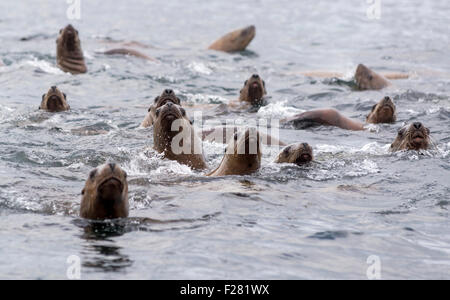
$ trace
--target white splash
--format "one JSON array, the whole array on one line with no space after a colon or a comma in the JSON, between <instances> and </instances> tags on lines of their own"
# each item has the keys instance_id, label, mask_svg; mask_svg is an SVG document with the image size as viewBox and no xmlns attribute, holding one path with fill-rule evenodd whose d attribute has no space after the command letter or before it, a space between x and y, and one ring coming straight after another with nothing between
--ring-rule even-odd
<instances>
[{"instance_id":1,"label":"white splash","mask_svg":"<svg viewBox=\"0 0 450 300\"><path fill-rule=\"evenodd\" d=\"M280 119L292 117L306 111L289 106L288 105L288 100L284 100L284 101L272 103L268 104L267 106L261 107L257 114L259 116L257 117L266 118Z\"/></svg>"},{"instance_id":2,"label":"white splash","mask_svg":"<svg viewBox=\"0 0 450 300\"><path fill-rule=\"evenodd\" d=\"M60 75L65 73L58 68L46 61L40 60L39 60L36 58L32 59L34 60L25 61L22 65L28 65L34 67L43 72L51 74L55 74Z\"/></svg>"},{"instance_id":3,"label":"white splash","mask_svg":"<svg viewBox=\"0 0 450 300\"><path fill-rule=\"evenodd\" d=\"M205 75L210 75L213 73L213 69L209 66L201 62L196 62L194 61L187 66L189 70L193 71L193 72Z\"/></svg>"}]
</instances>

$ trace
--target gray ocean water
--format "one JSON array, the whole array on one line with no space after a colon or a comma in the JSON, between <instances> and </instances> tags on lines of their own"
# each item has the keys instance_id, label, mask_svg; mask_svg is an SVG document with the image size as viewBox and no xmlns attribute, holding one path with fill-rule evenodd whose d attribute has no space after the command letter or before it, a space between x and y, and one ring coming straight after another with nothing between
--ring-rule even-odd
<instances>
[{"instance_id":1,"label":"gray ocean water","mask_svg":"<svg viewBox=\"0 0 450 300\"><path fill-rule=\"evenodd\" d=\"M381 279L450 279L450 58L450 5L448 1L381 0L381 19L368 19L366 1L287 1L283 0L211 1L186 0L180 1L81 1L81 19L69 20L66 14L69 5L63 0L37 1L0 1L0 59L4 65L0 70L0 279L66 279L70 255L81 258L81 279L365 279L373 257L379 258ZM173 88L187 105L224 103L237 98L244 81L253 73L259 73L265 80L270 97L269 104L258 112L218 116L220 120L241 117L245 119L284 118L305 110L332 107L349 117L363 121L370 108L384 96L391 96L398 107L397 124L373 126L364 132L351 132L336 128L322 127L305 130L281 129L280 136L285 142L308 142L313 146L317 163L304 167L272 164L276 150L265 148L262 171L253 176L210 179L181 165L162 159L152 151L152 131L138 128L151 102L164 88ZM111 159L129 173L130 219L110 224L93 224L78 218L81 190L91 169ZM359 62L381 72L405 72L412 76L406 80L398 80L386 90L359 92L334 80L308 78L301 75L301 71L336 71L351 76ZM70 22L79 30L89 70L88 74L74 77L55 68L57 32ZM429 151L389 153L389 146L401 125L420 120L431 130L435 148ZM246 52L231 55L206 50L209 44L225 33L252 24L256 26L258 33ZM42 96L54 84L66 93L72 110L66 113L50 114L37 111ZM139 50L160 61L153 63L130 57L107 57L96 52L112 48L119 41L138 41L150 46ZM204 143L210 168L219 165L221 156L215 153L221 145ZM83 135L81 128L105 131L98 135Z\"/></svg>"}]
</instances>

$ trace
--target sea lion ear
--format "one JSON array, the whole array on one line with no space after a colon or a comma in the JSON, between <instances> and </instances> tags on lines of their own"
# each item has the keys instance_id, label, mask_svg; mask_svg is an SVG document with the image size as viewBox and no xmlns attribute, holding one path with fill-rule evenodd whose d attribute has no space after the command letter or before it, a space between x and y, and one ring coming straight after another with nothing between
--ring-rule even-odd
<instances>
[{"instance_id":1,"label":"sea lion ear","mask_svg":"<svg viewBox=\"0 0 450 300\"><path fill-rule=\"evenodd\" d=\"M183 117L187 116L186 115L186 110L185 109L180 107L180 111L181 111Z\"/></svg>"},{"instance_id":2,"label":"sea lion ear","mask_svg":"<svg viewBox=\"0 0 450 300\"><path fill-rule=\"evenodd\" d=\"M63 29L60 29L59 33L60 35L63 31Z\"/></svg>"},{"instance_id":3,"label":"sea lion ear","mask_svg":"<svg viewBox=\"0 0 450 300\"><path fill-rule=\"evenodd\" d=\"M44 100L46 95L47 94L43 94L42 96L42 100Z\"/></svg>"},{"instance_id":4,"label":"sea lion ear","mask_svg":"<svg viewBox=\"0 0 450 300\"><path fill-rule=\"evenodd\" d=\"M248 80L246 80L244 84L245 87L248 83Z\"/></svg>"},{"instance_id":5,"label":"sea lion ear","mask_svg":"<svg viewBox=\"0 0 450 300\"><path fill-rule=\"evenodd\" d=\"M78 30L75 30L76 34L78 35L79 34Z\"/></svg>"},{"instance_id":6,"label":"sea lion ear","mask_svg":"<svg viewBox=\"0 0 450 300\"><path fill-rule=\"evenodd\" d=\"M156 117L158 117L160 113L161 109L162 108L158 108L155 112Z\"/></svg>"},{"instance_id":7,"label":"sea lion ear","mask_svg":"<svg viewBox=\"0 0 450 300\"><path fill-rule=\"evenodd\" d=\"M372 81L373 80L373 76L371 75L369 75L368 78L369 81Z\"/></svg>"},{"instance_id":8,"label":"sea lion ear","mask_svg":"<svg viewBox=\"0 0 450 300\"><path fill-rule=\"evenodd\" d=\"M64 92L63 95L64 97L67 101L67 96Z\"/></svg>"},{"instance_id":9,"label":"sea lion ear","mask_svg":"<svg viewBox=\"0 0 450 300\"><path fill-rule=\"evenodd\" d=\"M265 81L263 80L262 82L264 87L266 87Z\"/></svg>"},{"instance_id":10,"label":"sea lion ear","mask_svg":"<svg viewBox=\"0 0 450 300\"><path fill-rule=\"evenodd\" d=\"M398 136L401 136L399 137L403 136L406 130L406 128L405 127L401 128L398 132Z\"/></svg>"},{"instance_id":11,"label":"sea lion ear","mask_svg":"<svg viewBox=\"0 0 450 300\"><path fill-rule=\"evenodd\" d=\"M283 150L283 155L288 156L289 152L290 154L291 147L289 146L287 147Z\"/></svg>"},{"instance_id":12,"label":"sea lion ear","mask_svg":"<svg viewBox=\"0 0 450 300\"><path fill-rule=\"evenodd\" d=\"M430 135L431 133L430 129L428 128L426 128L427 135Z\"/></svg>"},{"instance_id":13,"label":"sea lion ear","mask_svg":"<svg viewBox=\"0 0 450 300\"><path fill-rule=\"evenodd\" d=\"M158 95L154 100L155 104L159 99L160 97Z\"/></svg>"},{"instance_id":14,"label":"sea lion ear","mask_svg":"<svg viewBox=\"0 0 450 300\"><path fill-rule=\"evenodd\" d=\"M181 99L178 97L176 97L176 98L178 102L178 103L176 104L181 105Z\"/></svg>"}]
</instances>

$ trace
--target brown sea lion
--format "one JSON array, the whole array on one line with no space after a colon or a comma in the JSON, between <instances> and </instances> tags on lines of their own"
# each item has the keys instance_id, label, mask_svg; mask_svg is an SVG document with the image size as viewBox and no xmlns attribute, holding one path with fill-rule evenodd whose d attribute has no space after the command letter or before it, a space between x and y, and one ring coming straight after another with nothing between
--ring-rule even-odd
<instances>
[{"instance_id":1,"label":"brown sea lion","mask_svg":"<svg viewBox=\"0 0 450 300\"><path fill-rule=\"evenodd\" d=\"M361 90L379 90L384 88L390 85L389 81L383 76L376 73L368 68L364 64L359 64L354 77L358 88Z\"/></svg>"},{"instance_id":2,"label":"brown sea lion","mask_svg":"<svg viewBox=\"0 0 450 300\"><path fill-rule=\"evenodd\" d=\"M59 112L66 111L70 109L70 107L67 102L67 98L66 94L61 92L56 86L52 86L47 93L42 96L42 100L39 109L44 110L50 112Z\"/></svg>"},{"instance_id":3,"label":"brown sea lion","mask_svg":"<svg viewBox=\"0 0 450 300\"><path fill-rule=\"evenodd\" d=\"M288 146L282 150L275 161L275 163L287 163L296 164L300 166L310 162L314 159L312 147L306 143L299 143L293 144Z\"/></svg>"},{"instance_id":4,"label":"brown sea lion","mask_svg":"<svg viewBox=\"0 0 450 300\"><path fill-rule=\"evenodd\" d=\"M105 52L103 52L103 54L108 55L119 55L132 56L143 59L151 61L156 61L156 60L138 51L131 49L121 48L117 48L119 49L112 49Z\"/></svg>"},{"instance_id":5,"label":"brown sea lion","mask_svg":"<svg viewBox=\"0 0 450 300\"><path fill-rule=\"evenodd\" d=\"M195 131L190 121L187 117L185 109L169 100L167 103L155 110L155 118L153 126L154 147L157 152L162 153L168 159L178 161L179 163L187 165L192 168L198 170L206 169L207 165L203 154L202 141Z\"/></svg>"},{"instance_id":6,"label":"brown sea lion","mask_svg":"<svg viewBox=\"0 0 450 300\"><path fill-rule=\"evenodd\" d=\"M252 105L257 106L263 104L264 98L267 94L265 82L258 74L253 74L249 79L245 81L244 86L241 90L239 100L243 102L246 102Z\"/></svg>"},{"instance_id":7,"label":"brown sea lion","mask_svg":"<svg viewBox=\"0 0 450 300\"><path fill-rule=\"evenodd\" d=\"M408 126L405 126L399 130L398 134L395 140L391 146L391 151L394 152L404 150L426 150L430 147L431 143L430 134L430 130L423 125L421 122L416 122Z\"/></svg>"},{"instance_id":8,"label":"brown sea lion","mask_svg":"<svg viewBox=\"0 0 450 300\"><path fill-rule=\"evenodd\" d=\"M57 44L57 64L59 68L65 72L68 72L72 74L79 74L87 72L87 68L85 62L78 31L70 24L65 27L66 28L60 30L59 36L56 42Z\"/></svg>"},{"instance_id":9,"label":"brown sea lion","mask_svg":"<svg viewBox=\"0 0 450 300\"><path fill-rule=\"evenodd\" d=\"M284 120L284 123L292 125L297 128L303 129L312 126L320 124L321 125L326 125L339 127L343 129L358 131L359 130L364 130L364 124L350 119L344 116L334 109L322 109L302 113L286 120ZM372 109L372 110L367 117L366 122L374 124L383 123L392 123L396 121L396 109L395 105L390 97L385 97L377 104Z\"/></svg>"},{"instance_id":10,"label":"brown sea lion","mask_svg":"<svg viewBox=\"0 0 450 300\"><path fill-rule=\"evenodd\" d=\"M230 142L226 150L221 163L217 169L207 175L213 177L235 175L249 175L258 171L261 166L261 160L262 154L261 149L260 134L255 128L251 128L240 134L236 133L233 141Z\"/></svg>"},{"instance_id":11,"label":"brown sea lion","mask_svg":"<svg viewBox=\"0 0 450 300\"><path fill-rule=\"evenodd\" d=\"M106 164L91 171L88 179L82 192L82 198L80 212L80 216L83 218L97 220L124 218L128 217L129 213L128 191L127 174L120 167L115 164Z\"/></svg>"},{"instance_id":12,"label":"brown sea lion","mask_svg":"<svg viewBox=\"0 0 450 300\"><path fill-rule=\"evenodd\" d=\"M153 125L154 121L156 118L156 110L164 105L169 102L171 102L180 106L181 106L181 102L180 98L178 98L173 90L169 89L165 89L160 96L156 97L153 104L152 104L148 110L148 112L144 120L141 124L141 127L147 128Z\"/></svg>"},{"instance_id":13,"label":"brown sea lion","mask_svg":"<svg viewBox=\"0 0 450 300\"><path fill-rule=\"evenodd\" d=\"M244 51L246 48L254 38L256 34L256 30L255 26L250 26L245 28L237 30L227 34L209 46L209 49L213 50L226 52L230 53L235 52Z\"/></svg>"}]
</instances>

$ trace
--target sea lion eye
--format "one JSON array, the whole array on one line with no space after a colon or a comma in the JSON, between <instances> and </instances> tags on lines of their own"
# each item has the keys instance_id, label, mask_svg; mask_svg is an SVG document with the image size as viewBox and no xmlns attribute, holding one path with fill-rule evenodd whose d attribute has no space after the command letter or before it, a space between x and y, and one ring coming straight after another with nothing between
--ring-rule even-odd
<instances>
[{"instance_id":1,"label":"sea lion eye","mask_svg":"<svg viewBox=\"0 0 450 300\"><path fill-rule=\"evenodd\" d=\"M59 33L61 34L63 31L63 29L60 29Z\"/></svg>"},{"instance_id":2,"label":"sea lion eye","mask_svg":"<svg viewBox=\"0 0 450 300\"><path fill-rule=\"evenodd\" d=\"M46 95L47 94L43 94L42 96L42 100L44 100Z\"/></svg>"},{"instance_id":3,"label":"sea lion eye","mask_svg":"<svg viewBox=\"0 0 450 300\"><path fill-rule=\"evenodd\" d=\"M284 149L283 152L286 157L290 152L291 148L291 147L288 147Z\"/></svg>"},{"instance_id":4,"label":"sea lion eye","mask_svg":"<svg viewBox=\"0 0 450 300\"><path fill-rule=\"evenodd\" d=\"M97 169L95 169L91 171L89 175L90 180L94 180L97 173Z\"/></svg>"},{"instance_id":5,"label":"sea lion eye","mask_svg":"<svg viewBox=\"0 0 450 300\"><path fill-rule=\"evenodd\" d=\"M154 100L155 103L157 103L160 97L158 95Z\"/></svg>"},{"instance_id":6,"label":"sea lion eye","mask_svg":"<svg viewBox=\"0 0 450 300\"><path fill-rule=\"evenodd\" d=\"M238 133L235 133L234 136L234 140L237 141L238 139Z\"/></svg>"},{"instance_id":7,"label":"sea lion eye","mask_svg":"<svg viewBox=\"0 0 450 300\"><path fill-rule=\"evenodd\" d=\"M127 172L124 171L124 178L126 179L128 176Z\"/></svg>"},{"instance_id":8,"label":"sea lion eye","mask_svg":"<svg viewBox=\"0 0 450 300\"><path fill-rule=\"evenodd\" d=\"M75 30L76 34L78 35L79 34L78 30Z\"/></svg>"},{"instance_id":9,"label":"sea lion eye","mask_svg":"<svg viewBox=\"0 0 450 300\"><path fill-rule=\"evenodd\" d=\"M180 110L182 114L183 117L186 116L186 110L184 108L180 108Z\"/></svg>"},{"instance_id":10,"label":"sea lion eye","mask_svg":"<svg viewBox=\"0 0 450 300\"><path fill-rule=\"evenodd\" d=\"M85 189L83 189L81 193L81 195L84 195L85 193Z\"/></svg>"},{"instance_id":11,"label":"sea lion eye","mask_svg":"<svg viewBox=\"0 0 450 300\"><path fill-rule=\"evenodd\" d=\"M402 137L404 134L406 130L406 128L403 128L398 131L398 136Z\"/></svg>"},{"instance_id":12,"label":"sea lion eye","mask_svg":"<svg viewBox=\"0 0 450 300\"><path fill-rule=\"evenodd\" d=\"M63 95L66 100L67 98L67 96L64 92Z\"/></svg>"},{"instance_id":13,"label":"sea lion eye","mask_svg":"<svg viewBox=\"0 0 450 300\"><path fill-rule=\"evenodd\" d=\"M245 87L248 83L248 80L246 80L244 84Z\"/></svg>"},{"instance_id":14,"label":"sea lion eye","mask_svg":"<svg viewBox=\"0 0 450 300\"><path fill-rule=\"evenodd\" d=\"M430 129L426 128L427 135L430 135L431 132Z\"/></svg>"},{"instance_id":15,"label":"sea lion eye","mask_svg":"<svg viewBox=\"0 0 450 300\"><path fill-rule=\"evenodd\" d=\"M377 104L372 107L372 112L376 109L377 105Z\"/></svg>"},{"instance_id":16,"label":"sea lion eye","mask_svg":"<svg viewBox=\"0 0 450 300\"><path fill-rule=\"evenodd\" d=\"M369 75L368 78L371 82L373 78L373 76L371 75Z\"/></svg>"},{"instance_id":17,"label":"sea lion eye","mask_svg":"<svg viewBox=\"0 0 450 300\"><path fill-rule=\"evenodd\" d=\"M262 82L264 87L266 87L265 81L263 80Z\"/></svg>"},{"instance_id":18,"label":"sea lion eye","mask_svg":"<svg viewBox=\"0 0 450 300\"><path fill-rule=\"evenodd\" d=\"M180 98L176 97L177 101L177 105L178 103L180 106L181 102Z\"/></svg>"},{"instance_id":19,"label":"sea lion eye","mask_svg":"<svg viewBox=\"0 0 450 300\"><path fill-rule=\"evenodd\" d=\"M157 117L159 116L161 109L162 108L158 108L155 113Z\"/></svg>"}]
</instances>

